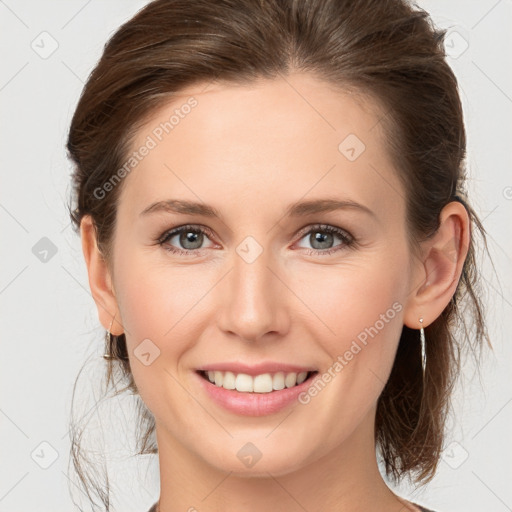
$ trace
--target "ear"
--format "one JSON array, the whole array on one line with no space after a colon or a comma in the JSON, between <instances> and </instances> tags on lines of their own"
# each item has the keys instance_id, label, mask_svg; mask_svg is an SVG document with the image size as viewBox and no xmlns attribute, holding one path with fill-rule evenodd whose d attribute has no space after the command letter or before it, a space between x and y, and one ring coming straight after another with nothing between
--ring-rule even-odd
<instances>
[{"instance_id":1,"label":"ear","mask_svg":"<svg viewBox=\"0 0 512 512\"><path fill-rule=\"evenodd\" d=\"M434 236L421 243L421 257L412 275L412 289L404 312L404 324L411 328L418 330L421 326L419 319L423 317L423 327L427 326L439 317L452 298L457 287L468 251L470 240L470 221L468 213L464 205L456 201L447 204L440 213L440 225Z\"/></svg>"},{"instance_id":2,"label":"ear","mask_svg":"<svg viewBox=\"0 0 512 512\"><path fill-rule=\"evenodd\" d=\"M112 284L111 274L106 261L97 244L96 234L96 230L90 215L86 215L81 219L80 229L83 253L87 267L90 290L97 307L99 319L101 323L106 330L110 328L110 332L115 335L123 334L124 330L121 321L120 313Z\"/></svg>"}]
</instances>

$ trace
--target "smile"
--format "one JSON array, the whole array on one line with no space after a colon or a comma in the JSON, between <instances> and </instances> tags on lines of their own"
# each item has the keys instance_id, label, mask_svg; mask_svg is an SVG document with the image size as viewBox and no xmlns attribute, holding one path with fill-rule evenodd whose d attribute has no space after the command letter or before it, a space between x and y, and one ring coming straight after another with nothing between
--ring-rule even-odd
<instances>
[{"instance_id":1,"label":"smile","mask_svg":"<svg viewBox=\"0 0 512 512\"><path fill-rule=\"evenodd\" d=\"M298 373L294 372L284 373L285 372L267 373L261 374L254 376L242 373L237 374L227 371L201 371L202 376L218 387L221 387L227 390L235 390L239 392L269 393L287 388L291 388L302 383L317 372L302 372Z\"/></svg>"},{"instance_id":2,"label":"smile","mask_svg":"<svg viewBox=\"0 0 512 512\"><path fill-rule=\"evenodd\" d=\"M208 372L199 369L195 374L200 385L210 400L227 411L240 415L253 416L262 416L272 414L280 411L294 403L299 404L298 398L301 393L306 391L319 373L318 371L295 373L278 372L274 374L263 374L252 376L245 374L235 374L231 372L212 371ZM228 390L225 385L232 388Z\"/></svg>"}]
</instances>

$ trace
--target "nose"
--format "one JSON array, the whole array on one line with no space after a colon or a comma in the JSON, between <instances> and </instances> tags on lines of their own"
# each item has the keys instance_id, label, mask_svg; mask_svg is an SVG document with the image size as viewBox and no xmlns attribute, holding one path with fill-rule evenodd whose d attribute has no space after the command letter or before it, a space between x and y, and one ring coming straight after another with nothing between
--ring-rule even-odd
<instances>
[{"instance_id":1,"label":"nose","mask_svg":"<svg viewBox=\"0 0 512 512\"><path fill-rule=\"evenodd\" d=\"M244 341L254 342L266 337L284 336L289 327L289 314L287 310L287 296L290 292L280 276L279 267L272 259L272 255L264 250L254 261L250 262L237 254L233 258L233 267L223 281L223 285L219 292L221 296L221 309L218 313L218 326L226 334Z\"/></svg>"}]
</instances>

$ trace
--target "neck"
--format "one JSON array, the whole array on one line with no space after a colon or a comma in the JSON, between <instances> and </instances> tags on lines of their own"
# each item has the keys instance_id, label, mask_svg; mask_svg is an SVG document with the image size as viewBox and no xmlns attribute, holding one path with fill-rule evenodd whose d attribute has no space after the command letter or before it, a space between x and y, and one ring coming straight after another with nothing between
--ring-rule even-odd
<instances>
[{"instance_id":1,"label":"neck","mask_svg":"<svg viewBox=\"0 0 512 512\"><path fill-rule=\"evenodd\" d=\"M260 512L264 510L296 511L303 510L321 510L325 512L366 512L376 510L380 512L399 512L420 510L393 493L385 483L379 471L376 458L374 435L375 407L360 424L338 447L315 459L307 461L285 474L266 473L262 476L244 476L233 471L222 471L208 463L197 454L190 451L169 432L157 424L157 437L159 453L161 491L158 512L211 512L215 511L232 512L243 510L247 512Z\"/></svg>"}]
</instances>

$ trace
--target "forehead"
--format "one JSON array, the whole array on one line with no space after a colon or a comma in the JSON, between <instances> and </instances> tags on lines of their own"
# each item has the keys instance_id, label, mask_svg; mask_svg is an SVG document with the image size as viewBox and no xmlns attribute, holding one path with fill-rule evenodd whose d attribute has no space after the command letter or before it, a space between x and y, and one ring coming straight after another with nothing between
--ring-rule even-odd
<instances>
[{"instance_id":1,"label":"forehead","mask_svg":"<svg viewBox=\"0 0 512 512\"><path fill-rule=\"evenodd\" d=\"M376 103L361 95L341 90L309 76L296 75L272 80L263 80L247 85L224 83L197 84L184 90L154 113L139 130L132 145L132 151L139 152L145 146L149 147L126 177L122 197L140 210L150 201L176 196L194 200L202 199L222 211L243 206L255 213L270 201L290 203L306 195L313 196L339 193L382 209L397 208L403 200L400 184L385 149L382 126L379 121L382 111Z\"/></svg>"}]
</instances>

